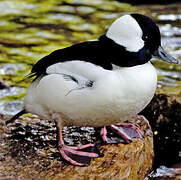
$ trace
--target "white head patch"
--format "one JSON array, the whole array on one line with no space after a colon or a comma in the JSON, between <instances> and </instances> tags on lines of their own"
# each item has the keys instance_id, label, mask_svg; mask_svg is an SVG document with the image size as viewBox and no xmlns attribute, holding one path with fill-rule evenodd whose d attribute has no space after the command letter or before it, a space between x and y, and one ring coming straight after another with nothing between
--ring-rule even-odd
<instances>
[{"instance_id":1,"label":"white head patch","mask_svg":"<svg viewBox=\"0 0 181 180\"><path fill-rule=\"evenodd\" d=\"M143 33L139 25L135 19L130 15L125 15L115 20L117 21L114 21L108 30L106 36L111 39L118 44L123 46L125 47L127 51L133 52L137 52L138 51L144 46L144 42L142 39L142 35Z\"/></svg>"}]
</instances>

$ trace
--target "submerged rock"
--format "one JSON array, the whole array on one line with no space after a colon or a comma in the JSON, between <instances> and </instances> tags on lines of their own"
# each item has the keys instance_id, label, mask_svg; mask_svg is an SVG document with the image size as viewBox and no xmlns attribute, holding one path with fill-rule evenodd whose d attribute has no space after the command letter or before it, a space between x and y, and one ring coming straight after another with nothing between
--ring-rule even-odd
<instances>
[{"instance_id":1,"label":"submerged rock","mask_svg":"<svg viewBox=\"0 0 181 180\"><path fill-rule=\"evenodd\" d=\"M75 145L90 142L96 143L104 157L97 158L93 159L88 167L77 167L68 164L62 160L57 150L56 131L54 123L45 121L33 116L18 119L15 123L5 127L4 123L6 118L2 117L0 122L1 124L0 135L0 157L1 161L0 168L0 179L13 179L30 180L34 179L53 180L72 180L105 179L117 180L120 179L132 179L130 180L144 179L152 167L153 151L153 139L151 130L147 120L143 116L135 117L130 121L134 121L141 129L144 135L144 139L139 139L135 138L131 144L112 144L106 145L102 143L97 129L91 128L85 128L83 127L79 128L75 127L65 128L66 134L64 137L65 142L70 145ZM81 137L81 140L77 139Z\"/></svg>"}]
</instances>

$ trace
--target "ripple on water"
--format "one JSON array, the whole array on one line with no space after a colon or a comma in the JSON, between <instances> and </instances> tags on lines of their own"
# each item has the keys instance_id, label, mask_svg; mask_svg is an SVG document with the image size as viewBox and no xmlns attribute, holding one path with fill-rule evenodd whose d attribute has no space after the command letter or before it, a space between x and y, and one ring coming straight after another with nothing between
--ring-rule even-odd
<instances>
[{"instance_id":1,"label":"ripple on water","mask_svg":"<svg viewBox=\"0 0 181 180\"><path fill-rule=\"evenodd\" d=\"M166 37L175 36L181 36L181 28L177 27L174 27L170 24L165 24L166 25L162 25L160 28L160 31L163 36L168 36Z\"/></svg>"},{"instance_id":2,"label":"ripple on water","mask_svg":"<svg viewBox=\"0 0 181 180\"><path fill-rule=\"evenodd\" d=\"M179 19L180 20L181 15L169 14L167 15L159 15L157 19L164 20L165 20L166 24L164 24L164 21L162 23L162 25L160 25L160 31L163 37L162 38L162 45L167 52L174 57L179 61L179 65L175 66L170 65L172 64L163 65L163 67L161 63L155 67L159 68L158 69L158 74L163 77L159 80L159 84L158 87L167 86L175 86L181 83L181 73L178 71L180 71L181 55L181 29L177 24L171 25L173 24L168 24L167 20L172 21L170 20L175 21Z\"/></svg>"},{"instance_id":3,"label":"ripple on water","mask_svg":"<svg viewBox=\"0 0 181 180\"><path fill-rule=\"evenodd\" d=\"M156 17L160 20L164 20L167 21L168 20L172 21L181 20L181 14L163 14Z\"/></svg>"},{"instance_id":4,"label":"ripple on water","mask_svg":"<svg viewBox=\"0 0 181 180\"><path fill-rule=\"evenodd\" d=\"M21 71L26 70L25 66L21 64L4 64L0 66L0 75L5 75L16 74L17 70L23 70Z\"/></svg>"},{"instance_id":5,"label":"ripple on water","mask_svg":"<svg viewBox=\"0 0 181 180\"><path fill-rule=\"evenodd\" d=\"M95 8L91 7L83 6L79 6L81 7L77 7L76 10L77 11L81 14L85 14L94 13L96 11Z\"/></svg>"},{"instance_id":6,"label":"ripple on water","mask_svg":"<svg viewBox=\"0 0 181 180\"><path fill-rule=\"evenodd\" d=\"M74 21L78 23L79 22L81 22L81 18L75 15L66 14L60 13L55 13L57 14L51 14L47 16L49 17L47 18L61 21L65 21L68 22L73 21L74 23Z\"/></svg>"},{"instance_id":7,"label":"ripple on water","mask_svg":"<svg viewBox=\"0 0 181 180\"><path fill-rule=\"evenodd\" d=\"M162 38L162 44L165 48L166 46L166 49L169 53L170 54L179 60L181 60L181 37L176 37L168 38L170 37L166 37Z\"/></svg>"},{"instance_id":8,"label":"ripple on water","mask_svg":"<svg viewBox=\"0 0 181 180\"><path fill-rule=\"evenodd\" d=\"M24 92L24 88L20 87L11 87L9 88L1 89L0 92L0 98L2 98L6 96L14 96L20 94Z\"/></svg>"},{"instance_id":9,"label":"ripple on water","mask_svg":"<svg viewBox=\"0 0 181 180\"><path fill-rule=\"evenodd\" d=\"M12 14L17 14L21 13L21 9L20 11L19 8L18 8L13 4L11 3L13 2L8 1L4 2L6 1L2 2L0 2L0 9L1 15Z\"/></svg>"},{"instance_id":10,"label":"ripple on water","mask_svg":"<svg viewBox=\"0 0 181 180\"><path fill-rule=\"evenodd\" d=\"M0 110L1 114L6 115L13 115L17 113L21 110L22 110L23 106L23 102L21 101L0 101Z\"/></svg>"},{"instance_id":11,"label":"ripple on water","mask_svg":"<svg viewBox=\"0 0 181 180\"><path fill-rule=\"evenodd\" d=\"M175 176L181 173L181 168L168 168L164 166L159 166L161 167L157 168L155 172L150 173L150 175L144 180L149 180L149 178L170 178L168 179L172 178L170 179L177 177Z\"/></svg>"}]
</instances>

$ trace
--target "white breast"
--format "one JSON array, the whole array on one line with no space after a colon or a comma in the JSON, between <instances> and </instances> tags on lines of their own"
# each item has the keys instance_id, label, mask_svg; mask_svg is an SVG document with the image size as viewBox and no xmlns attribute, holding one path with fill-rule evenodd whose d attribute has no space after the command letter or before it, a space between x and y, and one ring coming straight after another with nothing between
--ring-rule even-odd
<instances>
[{"instance_id":1,"label":"white breast","mask_svg":"<svg viewBox=\"0 0 181 180\"><path fill-rule=\"evenodd\" d=\"M145 108L148 103L150 102L154 95L156 89L157 83L157 76L155 68L154 68L150 62L146 63L147 64L132 67L128 68L122 68L119 70L117 70L123 86L121 88L122 95L120 99L121 103L119 104L123 105L122 108L125 112L125 115L131 114L133 115L138 113Z\"/></svg>"},{"instance_id":2,"label":"white breast","mask_svg":"<svg viewBox=\"0 0 181 180\"><path fill-rule=\"evenodd\" d=\"M76 66L74 66L73 70L67 68L65 73L75 74L77 73L80 78L87 80L94 80L93 87L85 88L73 91L67 95L70 90L77 88L78 84L72 81L67 81L59 74L55 74L55 71L61 71L60 67L55 70L49 69L49 75L45 76L41 79L36 81L29 87L25 99L25 108L31 112L47 118L51 118L50 114L53 112L57 114L61 117L61 120L64 125L93 126L100 126L113 124L125 119L129 116L137 114L150 102L154 94L156 88L157 78L155 70L151 63L145 63L147 64L126 68L119 68L113 71L109 71L89 63L82 63L81 65L83 70L76 71ZM84 67L85 64L86 70Z\"/></svg>"}]
</instances>

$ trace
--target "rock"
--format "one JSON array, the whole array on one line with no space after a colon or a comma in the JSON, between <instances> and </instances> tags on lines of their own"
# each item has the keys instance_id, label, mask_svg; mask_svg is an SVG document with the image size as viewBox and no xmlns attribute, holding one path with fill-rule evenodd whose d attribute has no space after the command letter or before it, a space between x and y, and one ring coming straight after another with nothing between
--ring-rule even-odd
<instances>
[{"instance_id":1,"label":"rock","mask_svg":"<svg viewBox=\"0 0 181 180\"><path fill-rule=\"evenodd\" d=\"M147 120L143 116L135 117L131 121L136 121L144 134L144 139L133 139L133 142L129 144L121 144L103 145L97 132L98 131L91 128L65 128L66 136L64 136L64 140L70 144L80 144L79 140L73 141L80 137L83 142L96 142L99 148L104 155L104 157L96 158L92 160L90 166L86 167L76 167L63 162L57 150L56 131L54 123L48 122L40 119L34 116L29 117L19 118L15 123L11 124L7 127L4 124L6 117L2 117L0 123L1 123L0 134L0 157L1 161L0 168L0 179L13 179L30 180L34 179L51 180L87 180L91 179L102 180L106 179L113 180L121 179L122 180L140 180L144 179L152 168L153 150L153 139L151 130Z\"/></svg>"},{"instance_id":2,"label":"rock","mask_svg":"<svg viewBox=\"0 0 181 180\"><path fill-rule=\"evenodd\" d=\"M165 87L161 89L158 89L157 93L156 94L150 103L140 114L144 115L149 121L153 131L154 135L154 146L155 156L154 167L156 168L162 165L169 167L170 167L174 164L180 163L181 162L181 158L180 154L181 150L181 86L177 86L179 87Z\"/></svg>"}]
</instances>

